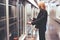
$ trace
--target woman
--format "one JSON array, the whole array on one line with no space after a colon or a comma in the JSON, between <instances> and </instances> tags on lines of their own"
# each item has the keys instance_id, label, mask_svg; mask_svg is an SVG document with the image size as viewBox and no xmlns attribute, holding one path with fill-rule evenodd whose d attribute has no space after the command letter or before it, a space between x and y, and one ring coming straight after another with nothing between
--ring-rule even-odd
<instances>
[{"instance_id":1,"label":"woman","mask_svg":"<svg viewBox=\"0 0 60 40\"><path fill-rule=\"evenodd\" d=\"M38 5L40 9L40 11L36 19L35 18L31 21L33 22L29 22L30 24L35 25L37 26L35 26L38 30L39 28L39 40L45 40L45 33L46 29L47 17L47 13L46 9L45 4L44 2L39 2Z\"/></svg>"}]
</instances>

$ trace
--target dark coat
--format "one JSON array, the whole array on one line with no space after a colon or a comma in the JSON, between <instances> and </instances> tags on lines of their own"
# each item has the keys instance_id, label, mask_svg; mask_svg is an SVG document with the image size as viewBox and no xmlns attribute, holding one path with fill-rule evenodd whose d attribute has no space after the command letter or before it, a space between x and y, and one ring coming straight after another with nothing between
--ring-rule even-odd
<instances>
[{"instance_id":1,"label":"dark coat","mask_svg":"<svg viewBox=\"0 0 60 40\"><path fill-rule=\"evenodd\" d=\"M42 9L41 9L36 19L34 18L33 22L32 20L32 25L36 25L36 29L37 28L41 29L39 30L43 29L41 30L46 30L46 26L47 20L47 11Z\"/></svg>"}]
</instances>

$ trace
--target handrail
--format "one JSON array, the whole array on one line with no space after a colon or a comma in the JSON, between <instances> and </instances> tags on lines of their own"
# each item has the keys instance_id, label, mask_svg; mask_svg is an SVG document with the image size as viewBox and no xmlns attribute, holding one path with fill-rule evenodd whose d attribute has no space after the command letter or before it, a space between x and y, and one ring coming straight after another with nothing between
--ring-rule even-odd
<instances>
[{"instance_id":1,"label":"handrail","mask_svg":"<svg viewBox=\"0 0 60 40\"><path fill-rule=\"evenodd\" d=\"M34 0L26 0L34 6L34 7L39 8L37 4L36 4Z\"/></svg>"}]
</instances>

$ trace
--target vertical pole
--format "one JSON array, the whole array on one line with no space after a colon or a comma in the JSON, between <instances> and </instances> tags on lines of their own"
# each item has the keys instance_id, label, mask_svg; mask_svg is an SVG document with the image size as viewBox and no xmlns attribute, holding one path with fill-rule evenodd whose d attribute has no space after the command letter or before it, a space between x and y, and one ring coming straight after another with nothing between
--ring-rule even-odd
<instances>
[{"instance_id":1,"label":"vertical pole","mask_svg":"<svg viewBox=\"0 0 60 40\"><path fill-rule=\"evenodd\" d=\"M25 6L25 18L24 16L25 20L25 35L27 33L26 30L26 4Z\"/></svg>"},{"instance_id":2,"label":"vertical pole","mask_svg":"<svg viewBox=\"0 0 60 40\"><path fill-rule=\"evenodd\" d=\"M7 30L7 40L9 40L9 16L8 5L8 0L6 0L6 18L7 28L6 26Z\"/></svg>"},{"instance_id":3,"label":"vertical pole","mask_svg":"<svg viewBox=\"0 0 60 40\"><path fill-rule=\"evenodd\" d=\"M23 5L23 34L25 34L25 25L24 25L25 23L24 22L25 19L24 19L25 18L25 4ZM24 2L25 3L25 2Z\"/></svg>"},{"instance_id":4,"label":"vertical pole","mask_svg":"<svg viewBox=\"0 0 60 40\"><path fill-rule=\"evenodd\" d=\"M19 21L19 0L17 0L17 9L16 13L17 19L17 27L18 31L17 29L18 33L18 40L19 40L19 24L20 26Z\"/></svg>"}]
</instances>

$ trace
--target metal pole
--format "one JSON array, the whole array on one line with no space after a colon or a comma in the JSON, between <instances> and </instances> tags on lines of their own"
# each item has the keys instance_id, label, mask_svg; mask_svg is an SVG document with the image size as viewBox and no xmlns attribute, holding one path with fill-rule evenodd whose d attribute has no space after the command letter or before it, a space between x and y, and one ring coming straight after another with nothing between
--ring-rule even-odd
<instances>
[{"instance_id":1,"label":"metal pole","mask_svg":"<svg viewBox=\"0 0 60 40\"><path fill-rule=\"evenodd\" d=\"M6 19L7 27L6 25L7 31L7 40L9 40L9 16L8 5L8 0L6 0Z\"/></svg>"},{"instance_id":2,"label":"metal pole","mask_svg":"<svg viewBox=\"0 0 60 40\"><path fill-rule=\"evenodd\" d=\"M18 31L17 29L18 33L18 40L19 40L19 24L20 26L19 21L19 0L17 0L17 9L16 13L17 19L17 27Z\"/></svg>"}]
</instances>

